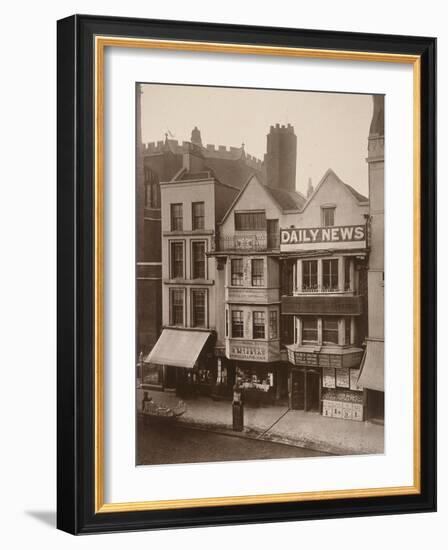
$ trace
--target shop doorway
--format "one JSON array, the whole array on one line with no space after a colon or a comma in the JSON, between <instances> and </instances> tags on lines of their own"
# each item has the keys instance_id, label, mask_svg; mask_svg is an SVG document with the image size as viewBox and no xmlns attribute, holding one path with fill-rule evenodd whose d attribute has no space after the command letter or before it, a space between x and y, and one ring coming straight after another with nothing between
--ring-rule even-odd
<instances>
[{"instance_id":1,"label":"shop doorway","mask_svg":"<svg viewBox=\"0 0 448 550\"><path fill-rule=\"evenodd\" d=\"M306 386L306 401L305 410L315 412L320 412L320 374L312 371L308 371L306 377L307 375Z\"/></svg>"},{"instance_id":2,"label":"shop doorway","mask_svg":"<svg viewBox=\"0 0 448 550\"><path fill-rule=\"evenodd\" d=\"M367 397L367 403L368 419L373 422L384 423L384 392L376 391L372 390L368 390Z\"/></svg>"},{"instance_id":3,"label":"shop doorway","mask_svg":"<svg viewBox=\"0 0 448 550\"><path fill-rule=\"evenodd\" d=\"M305 393L304 388L305 376L304 371L294 370L291 373L291 409L298 410L304 410L305 404Z\"/></svg>"},{"instance_id":4,"label":"shop doorway","mask_svg":"<svg viewBox=\"0 0 448 550\"><path fill-rule=\"evenodd\" d=\"M177 367L170 366L166 366L165 369L165 388L174 390L176 386L177 378L176 372L177 368Z\"/></svg>"}]
</instances>

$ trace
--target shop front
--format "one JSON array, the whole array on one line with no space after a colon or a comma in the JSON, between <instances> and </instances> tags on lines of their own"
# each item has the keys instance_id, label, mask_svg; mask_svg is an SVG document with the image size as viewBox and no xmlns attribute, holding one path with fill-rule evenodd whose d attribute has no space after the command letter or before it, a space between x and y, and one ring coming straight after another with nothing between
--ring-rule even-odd
<instances>
[{"instance_id":1,"label":"shop front","mask_svg":"<svg viewBox=\"0 0 448 550\"><path fill-rule=\"evenodd\" d=\"M364 391L365 412L366 419L373 422L384 423L384 341L379 339L368 338L367 345L361 366L359 378L359 384L363 387Z\"/></svg>"},{"instance_id":2,"label":"shop front","mask_svg":"<svg viewBox=\"0 0 448 550\"><path fill-rule=\"evenodd\" d=\"M143 372L148 374L144 377L144 382L149 381L154 385L160 386L164 389L172 389L182 396L197 394L210 395L216 378L216 366L212 349L213 341L210 331L179 329L164 329L155 346L144 360Z\"/></svg>"},{"instance_id":3,"label":"shop front","mask_svg":"<svg viewBox=\"0 0 448 550\"><path fill-rule=\"evenodd\" d=\"M255 406L268 405L274 403L276 396L276 387L275 383L276 373L276 366L271 364L267 364L252 362L248 363L240 362L236 362L235 367L235 380L238 387L241 388L244 402L249 405Z\"/></svg>"},{"instance_id":4,"label":"shop front","mask_svg":"<svg viewBox=\"0 0 448 550\"><path fill-rule=\"evenodd\" d=\"M290 401L290 408L296 410L302 410L316 412L320 412L321 406L321 374L319 369L295 367L291 369L290 378L291 382Z\"/></svg>"},{"instance_id":5,"label":"shop front","mask_svg":"<svg viewBox=\"0 0 448 550\"><path fill-rule=\"evenodd\" d=\"M287 402L287 377L288 369L287 364L280 362L280 356L279 341L253 340L230 338L226 342L226 352L228 371L234 373L234 381L242 390L244 402L249 405L257 406L268 405L275 403Z\"/></svg>"},{"instance_id":6,"label":"shop front","mask_svg":"<svg viewBox=\"0 0 448 550\"><path fill-rule=\"evenodd\" d=\"M290 366L289 403L292 409L319 413L323 416L348 420L362 421L364 417L364 402L363 389L359 384L359 366L362 350L338 350L342 353L331 353L323 347L316 346L305 351L305 347L299 347L292 345L287 347Z\"/></svg>"}]
</instances>

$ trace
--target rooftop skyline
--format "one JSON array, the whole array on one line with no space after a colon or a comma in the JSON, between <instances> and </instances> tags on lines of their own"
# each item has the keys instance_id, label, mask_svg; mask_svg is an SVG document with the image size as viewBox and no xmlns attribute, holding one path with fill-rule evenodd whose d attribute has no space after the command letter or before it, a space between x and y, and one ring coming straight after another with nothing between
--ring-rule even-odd
<instances>
[{"instance_id":1,"label":"rooftop skyline","mask_svg":"<svg viewBox=\"0 0 448 550\"><path fill-rule=\"evenodd\" d=\"M372 95L332 93L208 87L176 85L143 84L141 101L142 111L142 138L144 143L165 140L165 135L180 142L190 140L193 128L197 126L201 133L203 145L212 144L216 146L239 147L244 143L245 152L262 160L266 151L266 136L273 124L292 125L297 136L297 158L296 189L306 195L309 177L315 187L330 167L342 180L364 195L368 195L367 143L373 107Z\"/></svg>"}]
</instances>

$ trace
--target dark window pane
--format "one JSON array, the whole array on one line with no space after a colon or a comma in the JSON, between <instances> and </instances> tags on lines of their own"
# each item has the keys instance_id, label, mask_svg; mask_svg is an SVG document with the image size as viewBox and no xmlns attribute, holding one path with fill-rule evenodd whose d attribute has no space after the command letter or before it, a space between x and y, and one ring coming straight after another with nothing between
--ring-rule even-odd
<instances>
[{"instance_id":1,"label":"dark window pane","mask_svg":"<svg viewBox=\"0 0 448 550\"><path fill-rule=\"evenodd\" d=\"M255 311L253 313L253 339L265 339L265 312Z\"/></svg>"},{"instance_id":2,"label":"dark window pane","mask_svg":"<svg viewBox=\"0 0 448 550\"><path fill-rule=\"evenodd\" d=\"M182 326L184 323L184 294L183 290L179 289L175 289L170 291L171 303L171 325L178 325Z\"/></svg>"},{"instance_id":3,"label":"dark window pane","mask_svg":"<svg viewBox=\"0 0 448 550\"><path fill-rule=\"evenodd\" d=\"M198 290L194 289L196 290L192 290L192 326L197 327L206 327L206 291L201 289L202 290Z\"/></svg>"},{"instance_id":4,"label":"dark window pane","mask_svg":"<svg viewBox=\"0 0 448 550\"><path fill-rule=\"evenodd\" d=\"M264 272L263 274L264 263L263 259L255 259L251 261L252 273L252 286L263 286L264 284Z\"/></svg>"},{"instance_id":5,"label":"dark window pane","mask_svg":"<svg viewBox=\"0 0 448 550\"><path fill-rule=\"evenodd\" d=\"M231 262L231 284L234 286L242 286L243 284L243 260L241 259L232 259Z\"/></svg>"},{"instance_id":6,"label":"dark window pane","mask_svg":"<svg viewBox=\"0 0 448 550\"><path fill-rule=\"evenodd\" d=\"M172 242L171 245L171 278L183 278L184 274L184 266L183 243L179 242Z\"/></svg>"},{"instance_id":7,"label":"dark window pane","mask_svg":"<svg viewBox=\"0 0 448 550\"><path fill-rule=\"evenodd\" d=\"M322 208L322 222L323 226L329 227L330 226L334 226L334 221L335 209L336 208L333 207L329 208Z\"/></svg>"},{"instance_id":8,"label":"dark window pane","mask_svg":"<svg viewBox=\"0 0 448 550\"><path fill-rule=\"evenodd\" d=\"M193 279L199 279L197 278L204 279L205 277L205 242L193 242L192 245Z\"/></svg>"},{"instance_id":9,"label":"dark window pane","mask_svg":"<svg viewBox=\"0 0 448 550\"><path fill-rule=\"evenodd\" d=\"M242 213L235 213L235 229L239 231L264 230L266 230L266 221L265 212L246 212Z\"/></svg>"},{"instance_id":10,"label":"dark window pane","mask_svg":"<svg viewBox=\"0 0 448 550\"><path fill-rule=\"evenodd\" d=\"M350 344L351 340L351 321L350 317L346 317L345 320L345 344L348 345Z\"/></svg>"},{"instance_id":11,"label":"dark window pane","mask_svg":"<svg viewBox=\"0 0 448 550\"><path fill-rule=\"evenodd\" d=\"M330 260L322 260L322 282L323 290L338 290L338 259L332 259Z\"/></svg>"},{"instance_id":12,"label":"dark window pane","mask_svg":"<svg viewBox=\"0 0 448 550\"><path fill-rule=\"evenodd\" d=\"M192 204L192 229L195 230L204 229L204 202L196 202Z\"/></svg>"},{"instance_id":13,"label":"dark window pane","mask_svg":"<svg viewBox=\"0 0 448 550\"><path fill-rule=\"evenodd\" d=\"M244 337L243 311L232 311L232 337L236 338L240 338Z\"/></svg>"},{"instance_id":14,"label":"dark window pane","mask_svg":"<svg viewBox=\"0 0 448 550\"><path fill-rule=\"evenodd\" d=\"M307 342L318 342L318 325L317 318L311 317L302 318L302 341Z\"/></svg>"},{"instance_id":15,"label":"dark window pane","mask_svg":"<svg viewBox=\"0 0 448 550\"><path fill-rule=\"evenodd\" d=\"M171 230L174 231L182 231L183 229L183 213L182 204L171 204Z\"/></svg>"},{"instance_id":16,"label":"dark window pane","mask_svg":"<svg viewBox=\"0 0 448 550\"><path fill-rule=\"evenodd\" d=\"M338 344L339 340L338 335L338 318L332 317L324 317L322 323L323 321L323 343L331 343Z\"/></svg>"},{"instance_id":17,"label":"dark window pane","mask_svg":"<svg viewBox=\"0 0 448 550\"><path fill-rule=\"evenodd\" d=\"M318 265L317 260L307 260L302 262L302 291L316 291L318 287Z\"/></svg>"},{"instance_id":18,"label":"dark window pane","mask_svg":"<svg viewBox=\"0 0 448 550\"><path fill-rule=\"evenodd\" d=\"M278 337L278 326L277 315L277 311L270 311L269 314L269 338L273 339Z\"/></svg>"}]
</instances>

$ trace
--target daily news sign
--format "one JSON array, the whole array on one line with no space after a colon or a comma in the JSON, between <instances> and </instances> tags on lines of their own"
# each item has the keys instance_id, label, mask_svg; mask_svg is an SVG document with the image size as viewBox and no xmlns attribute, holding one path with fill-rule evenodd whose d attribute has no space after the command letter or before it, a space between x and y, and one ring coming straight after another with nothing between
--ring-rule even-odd
<instances>
[{"instance_id":1,"label":"daily news sign","mask_svg":"<svg viewBox=\"0 0 448 550\"><path fill-rule=\"evenodd\" d=\"M341 248L348 249L366 248L366 225L352 225L350 226L323 227L311 228L295 228L281 229L281 238L280 245L281 251L311 250L334 249Z\"/></svg>"}]
</instances>

